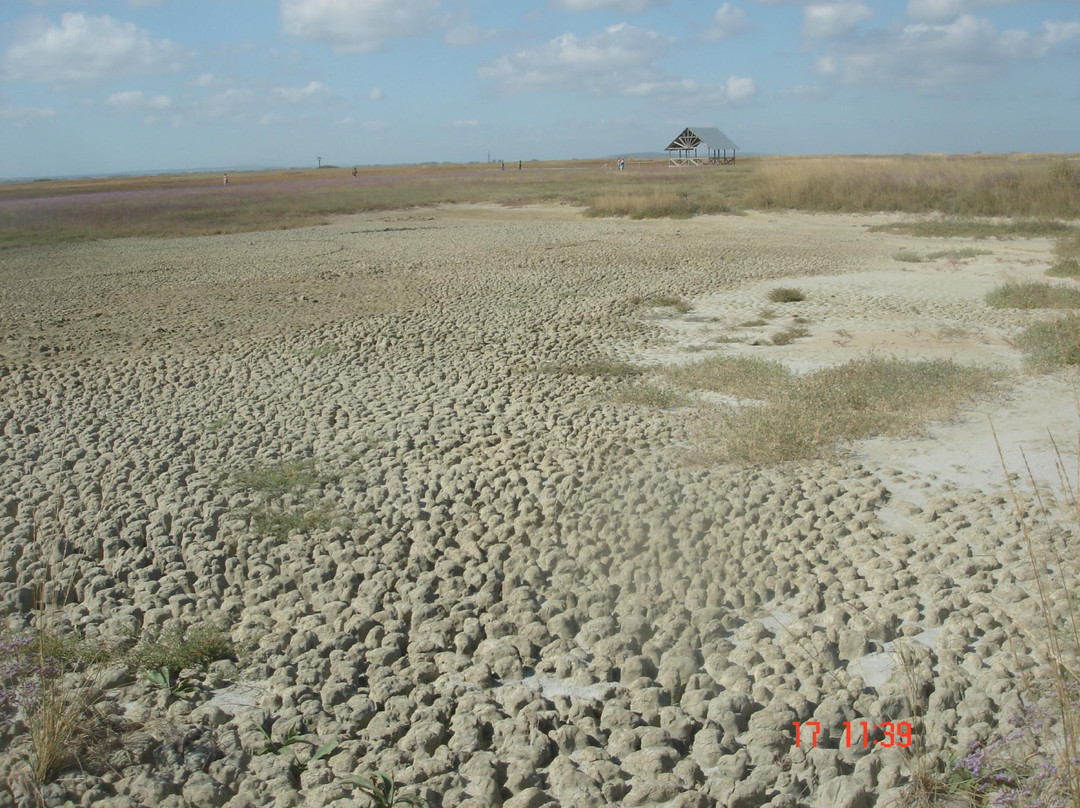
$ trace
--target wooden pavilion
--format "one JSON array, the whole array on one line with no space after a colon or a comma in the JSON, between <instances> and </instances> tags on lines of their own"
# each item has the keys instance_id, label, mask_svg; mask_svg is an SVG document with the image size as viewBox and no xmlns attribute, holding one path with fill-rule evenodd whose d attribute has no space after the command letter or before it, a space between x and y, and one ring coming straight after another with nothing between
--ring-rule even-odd
<instances>
[{"instance_id":1,"label":"wooden pavilion","mask_svg":"<svg viewBox=\"0 0 1080 808\"><path fill-rule=\"evenodd\" d=\"M725 134L715 127L703 127L696 126L686 128L665 149L668 153L671 167L680 167L693 165L697 166L711 164L729 165L734 164L737 147ZM706 157L698 156L701 148L706 150Z\"/></svg>"}]
</instances>

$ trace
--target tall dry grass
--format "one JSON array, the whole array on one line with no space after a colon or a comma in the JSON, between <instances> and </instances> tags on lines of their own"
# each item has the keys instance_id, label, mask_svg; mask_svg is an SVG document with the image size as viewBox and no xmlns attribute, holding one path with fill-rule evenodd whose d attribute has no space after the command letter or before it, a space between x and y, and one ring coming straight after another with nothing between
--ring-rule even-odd
<instances>
[{"instance_id":1,"label":"tall dry grass","mask_svg":"<svg viewBox=\"0 0 1080 808\"><path fill-rule=\"evenodd\" d=\"M888 211L921 212L936 211L954 215L973 216L1080 217L1080 158L1042 155L1014 156L924 156L896 157L806 157L772 158L759 162L753 184L742 201L747 207L834 211L871 212Z\"/></svg>"}]
</instances>

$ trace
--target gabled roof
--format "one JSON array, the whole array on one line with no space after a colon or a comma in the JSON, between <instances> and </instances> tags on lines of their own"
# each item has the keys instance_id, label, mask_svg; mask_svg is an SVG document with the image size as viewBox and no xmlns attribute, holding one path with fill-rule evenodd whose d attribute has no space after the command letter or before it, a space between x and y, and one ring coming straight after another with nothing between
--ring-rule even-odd
<instances>
[{"instance_id":1,"label":"gabled roof","mask_svg":"<svg viewBox=\"0 0 1080 808\"><path fill-rule=\"evenodd\" d=\"M687 128L674 139L666 150L672 150L692 148L702 145L714 149L726 149L737 150L737 145L718 129L714 127L694 126Z\"/></svg>"}]
</instances>

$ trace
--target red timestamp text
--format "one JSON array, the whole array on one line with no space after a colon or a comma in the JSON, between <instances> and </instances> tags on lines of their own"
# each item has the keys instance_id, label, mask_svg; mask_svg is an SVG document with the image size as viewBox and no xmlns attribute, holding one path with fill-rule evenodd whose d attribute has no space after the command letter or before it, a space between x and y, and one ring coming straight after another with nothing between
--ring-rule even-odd
<instances>
[{"instance_id":1,"label":"red timestamp text","mask_svg":"<svg viewBox=\"0 0 1080 808\"><path fill-rule=\"evenodd\" d=\"M905 748L911 747L913 742L913 728L911 723L907 721L875 723L864 721L846 721L842 723L843 732L840 741L845 748L859 747L868 748L875 747L888 748L892 747ZM821 723L817 721L793 722L796 748L802 747L804 743L811 747L818 748L822 730Z\"/></svg>"}]
</instances>

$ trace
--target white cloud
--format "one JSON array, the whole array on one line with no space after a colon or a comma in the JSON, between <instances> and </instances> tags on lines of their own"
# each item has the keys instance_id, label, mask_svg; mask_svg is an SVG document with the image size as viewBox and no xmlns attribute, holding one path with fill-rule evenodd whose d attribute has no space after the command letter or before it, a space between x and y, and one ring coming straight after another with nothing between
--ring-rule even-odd
<instances>
[{"instance_id":1,"label":"white cloud","mask_svg":"<svg viewBox=\"0 0 1080 808\"><path fill-rule=\"evenodd\" d=\"M1011 0L909 0L907 7L907 13L911 18L933 21L943 21L952 20L965 13L969 13L981 6L996 5L1002 5L1013 1Z\"/></svg>"},{"instance_id":2,"label":"white cloud","mask_svg":"<svg viewBox=\"0 0 1080 808\"><path fill-rule=\"evenodd\" d=\"M0 108L0 120L11 122L15 127L22 127L34 121L52 118L56 116L56 111L49 107L6 106Z\"/></svg>"},{"instance_id":3,"label":"white cloud","mask_svg":"<svg viewBox=\"0 0 1080 808\"><path fill-rule=\"evenodd\" d=\"M368 131L380 131L386 128L388 125L384 120L366 120L361 123L361 126Z\"/></svg>"},{"instance_id":4,"label":"white cloud","mask_svg":"<svg viewBox=\"0 0 1080 808\"><path fill-rule=\"evenodd\" d=\"M152 40L148 33L139 29L132 23L119 21L109 16L89 17L81 12L63 14L59 25L50 24L47 20L34 20L25 28L21 37L8 49L0 63L0 73L8 80L31 81L63 85L78 85L178 68L184 55L180 47L168 40Z\"/></svg>"},{"instance_id":5,"label":"white cloud","mask_svg":"<svg viewBox=\"0 0 1080 808\"><path fill-rule=\"evenodd\" d=\"M217 119L229 117L248 117L255 101L255 93L248 89L228 89L198 100L192 106L192 110L198 117L210 119Z\"/></svg>"},{"instance_id":6,"label":"white cloud","mask_svg":"<svg viewBox=\"0 0 1080 808\"><path fill-rule=\"evenodd\" d=\"M917 23L904 26L898 31L881 32L858 42L835 48L817 61L816 69L820 74L844 83L871 82L929 87L979 80L992 75L1013 60L1045 57L1057 46L1080 36L1080 22L1043 22L1037 32L1022 30L999 31L987 20L969 15L962 15L954 21L944 24Z\"/></svg>"},{"instance_id":7,"label":"white cloud","mask_svg":"<svg viewBox=\"0 0 1080 808\"><path fill-rule=\"evenodd\" d=\"M194 86L206 88L215 86L221 82L211 73L202 73L192 83Z\"/></svg>"},{"instance_id":8,"label":"white cloud","mask_svg":"<svg viewBox=\"0 0 1080 808\"><path fill-rule=\"evenodd\" d=\"M287 35L329 44L337 53L364 53L376 50L388 39L419 34L445 22L445 18L438 13L442 0L281 0L280 12L284 30Z\"/></svg>"},{"instance_id":9,"label":"white cloud","mask_svg":"<svg viewBox=\"0 0 1080 808\"><path fill-rule=\"evenodd\" d=\"M748 99L757 93L756 82L751 78L730 76L724 84L705 84L689 79L681 79L649 81L630 86L623 91L624 95L662 98L673 103L685 105L719 104L734 103Z\"/></svg>"},{"instance_id":10,"label":"white cloud","mask_svg":"<svg viewBox=\"0 0 1080 808\"><path fill-rule=\"evenodd\" d=\"M727 81L725 86L727 99L734 102L742 101L756 94L757 92L756 84L752 78L744 77L730 76Z\"/></svg>"},{"instance_id":11,"label":"white cloud","mask_svg":"<svg viewBox=\"0 0 1080 808\"><path fill-rule=\"evenodd\" d=\"M596 34L580 38L571 32L552 39L541 46L502 56L477 70L478 78L495 81L504 92L558 89L580 89L595 94L618 93L626 86L659 79L654 63L671 45L674 38L620 22Z\"/></svg>"},{"instance_id":12,"label":"white cloud","mask_svg":"<svg viewBox=\"0 0 1080 808\"><path fill-rule=\"evenodd\" d=\"M274 125L283 121L282 116L274 113L266 113L260 117L258 123L262 126Z\"/></svg>"},{"instance_id":13,"label":"white cloud","mask_svg":"<svg viewBox=\"0 0 1080 808\"><path fill-rule=\"evenodd\" d=\"M743 9L726 2L713 14L712 23L704 35L707 40L715 40L728 38L744 31L751 27L750 19Z\"/></svg>"},{"instance_id":14,"label":"white cloud","mask_svg":"<svg viewBox=\"0 0 1080 808\"><path fill-rule=\"evenodd\" d=\"M873 15L871 9L859 0L843 0L839 2L807 5L803 10L804 18L802 33L809 38L833 38L845 36L860 23Z\"/></svg>"},{"instance_id":15,"label":"white cloud","mask_svg":"<svg viewBox=\"0 0 1080 808\"><path fill-rule=\"evenodd\" d=\"M324 100L331 94L327 87L319 82L312 81L303 88L274 88L273 95L278 99L291 104L312 103Z\"/></svg>"},{"instance_id":16,"label":"white cloud","mask_svg":"<svg viewBox=\"0 0 1080 808\"><path fill-rule=\"evenodd\" d=\"M140 91L124 91L115 93L105 98L104 105L124 110L136 110L140 111L151 110L165 110L172 106L172 99L163 95L152 97L147 97Z\"/></svg>"},{"instance_id":17,"label":"white cloud","mask_svg":"<svg viewBox=\"0 0 1080 808\"><path fill-rule=\"evenodd\" d=\"M164 5L164 0L128 0L129 5L135 8L158 7Z\"/></svg>"},{"instance_id":18,"label":"white cloud","mask_svg":"<svg viewBox=\"0 0 1080 808\"><path fill-rule=\"evenodd\" d=\"M465 22L453 26L447 32L444 38L446 43L453 46L464 47L476 45L493 39L499 35L499 31L495 29L483 29L472 23Z\"/></svg>"},{"instance_id":19,"label":"white cloud","mask_svg":"<svg viewBox=\"0 0 1080 808\"><path fill-rule=\"evenodd\" d=\"M475 128L480 126L479 121L473 119L468 120L456 120L451 123L454 128Z\"/></svg>"},{"instance_id":20,"label":"white cloud","mask_svg":"<svg viewBox=\"0 0 1080 808\"><path fill-rule=\"evenodd\" d=\"M368 92L368 99L373 102L377 102L382 100L385 98L385 94L384 90L374 85Z\"/></svg>"},{"instance_id":21,"label":"white cloud","mask_svg":"<svg viewBox=\"0 0 1080 808\"><path fill-rule=\"evenodd\" d=\"M640 13L651 7L656 7L662 4L665 0L553 0L553 5L558 8L571 11L589 11L608 10L629 13Z\"/></svg>"}]
</instances>

